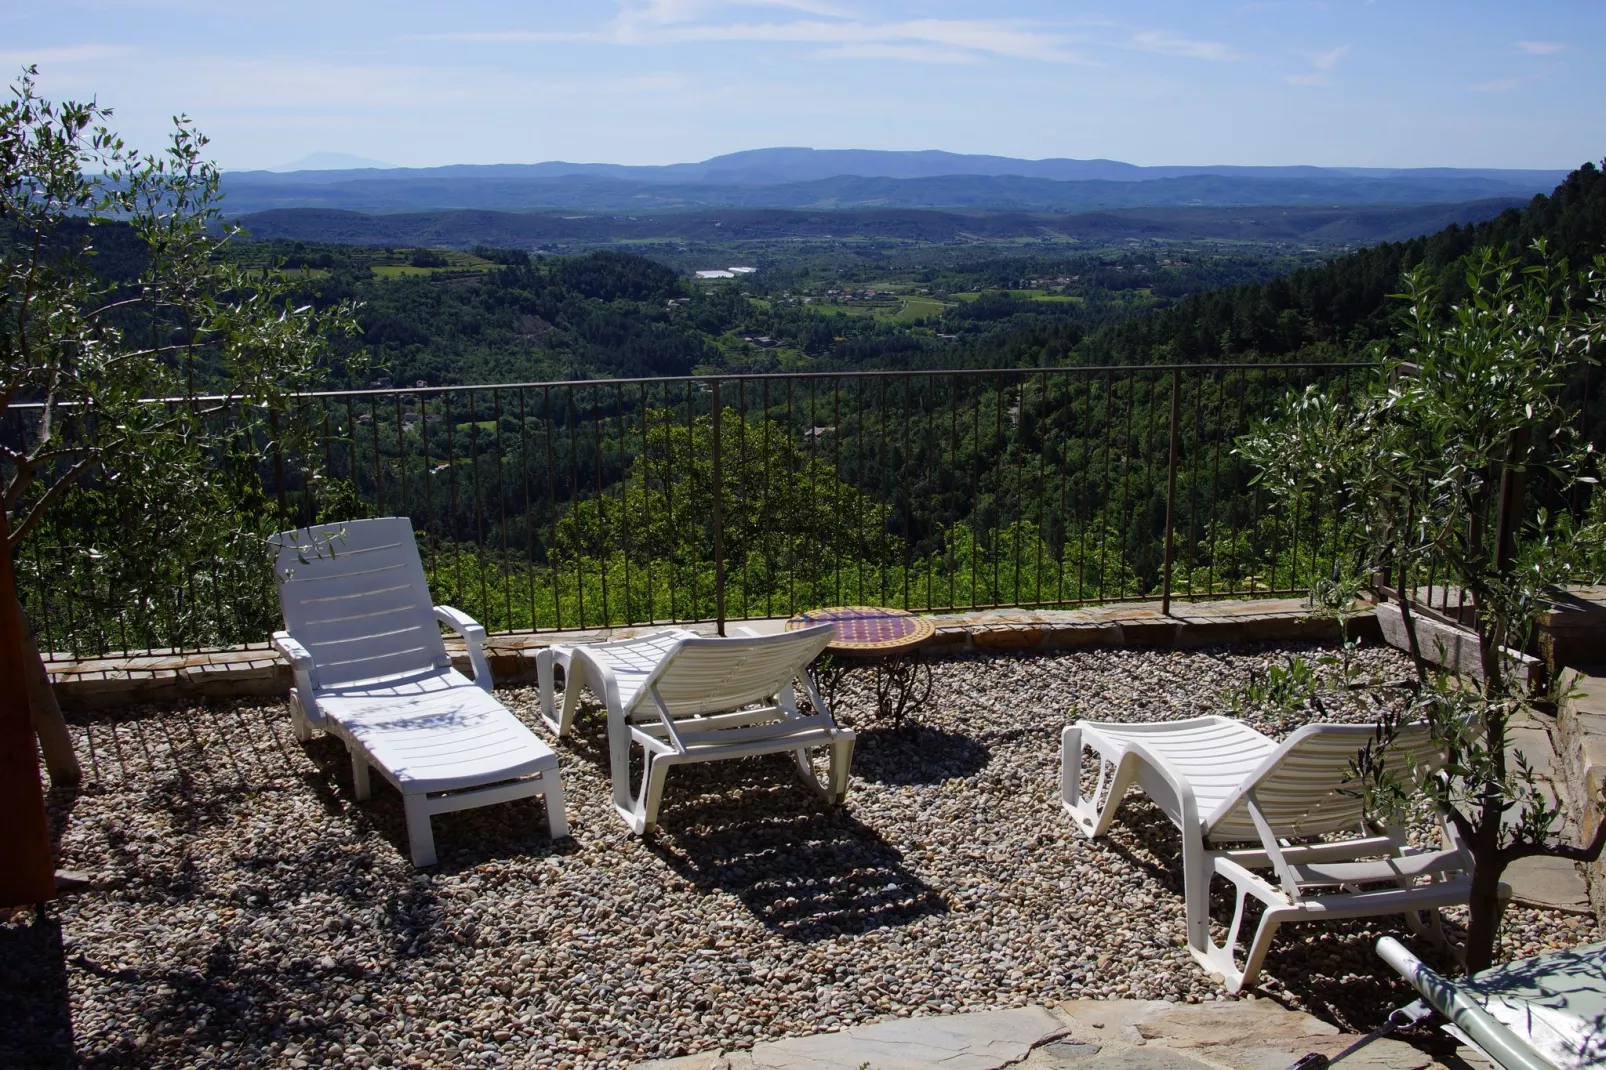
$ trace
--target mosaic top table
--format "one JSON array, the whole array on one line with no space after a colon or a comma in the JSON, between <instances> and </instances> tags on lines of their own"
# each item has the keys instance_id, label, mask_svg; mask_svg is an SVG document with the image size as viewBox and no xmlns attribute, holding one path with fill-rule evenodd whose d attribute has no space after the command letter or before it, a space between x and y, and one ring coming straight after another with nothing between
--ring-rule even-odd
<instances>
[{"instance_id":1,"label":"mosaic top table","mask_svg":"<svg viewBox=\"0 0 1606 1070\"><path fill-rule=\"evenodd\" d=\"M827 701L834 705L837 688L845 674L873 660L878 715L900 727L906 711L927 701L932 689L932 674L920 652L936 633L932 622L900 609L869 606L841 606L806 611L787 620L786 629L795 630L826 622L836 625L836 636L814 668L815 680Z\"/></svg>"}]
</instances>

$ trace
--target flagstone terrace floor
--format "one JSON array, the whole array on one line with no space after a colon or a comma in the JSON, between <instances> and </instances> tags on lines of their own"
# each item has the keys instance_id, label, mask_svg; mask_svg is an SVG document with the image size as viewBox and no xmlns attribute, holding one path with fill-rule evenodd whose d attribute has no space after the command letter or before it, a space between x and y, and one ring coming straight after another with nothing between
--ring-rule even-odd
<instances>
[{"instance_id":1,"label":"flagstone terrace floor","mask_svg":"<svg viewBox=\"0 0 1606 1070\"><path fill-rule=\"evenodd\" d=\"M516 803L437 818L441 865L421 872L408 865L400 799L377 779L372 802L354 803L345 753L335 740L295 741L281 700L240 700L75 712L72 728L88 774L83 792L51 804L64 867L87 872L90 888L0 929L0 1001L24 1027L0 1029L0 1066L613 1066L892 1018L1105 996L1202 1002L1222 993L1184 951L1176 834L1158 810L1134 801L1108 843L1079 837L1058 810L1058 731L1073 716L1163 720L1220 709L1222 692L1299 648L970 653L937 658L935 696L903 734L863 722L848 804L823 809L776 759L691 767L671 776L658 837L632 838L611 808L599 718L583 720L575 742L558 745L574 837L550 843L536 803ZM1370 951L1391 920L1287 929L1271 955L1260 994L1364 1033L1407 995ZM1598 939L1591 917L1517 906L1510 911L1502 952L1513 955ZM498 693L534 727L535 694L517 689ZM870 708L864 693L848 690L838 712L850 722ZM1404 670L1396 654L1371 649L1367 662L1385 676Z\"/></svg>"}]
</instances>

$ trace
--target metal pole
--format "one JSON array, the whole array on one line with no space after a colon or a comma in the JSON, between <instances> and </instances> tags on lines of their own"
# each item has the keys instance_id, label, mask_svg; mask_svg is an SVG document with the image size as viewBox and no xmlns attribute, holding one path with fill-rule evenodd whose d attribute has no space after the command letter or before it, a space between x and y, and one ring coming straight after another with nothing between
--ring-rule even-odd
<instances>
[{"instance_id":1,"label":"metal pole","mask_svg":"<svg viewBox=\"0 0 1606 1070\"><path fill-rule=\"evenodd\" d=\"M716 378L712 380L712 424L711 445L713 502L712 512L715 576L716 619L718 636L726 635L725 570L723 538L722 417L720 380Z\"/></svg>"},{"instance_id":2,"label":"metal pole","mask_svg":"<svg viewBox=\"0 0 1606 1070\"><path fill-rule=\"evenodd\" d=\"M1180 401L1180 369L1173 368L1171 374L1170 431L1164 542L1162 604L1162 615L1169 615L1171 603L1176 484L1179 447Z\"/></svg>"}]
</instances>

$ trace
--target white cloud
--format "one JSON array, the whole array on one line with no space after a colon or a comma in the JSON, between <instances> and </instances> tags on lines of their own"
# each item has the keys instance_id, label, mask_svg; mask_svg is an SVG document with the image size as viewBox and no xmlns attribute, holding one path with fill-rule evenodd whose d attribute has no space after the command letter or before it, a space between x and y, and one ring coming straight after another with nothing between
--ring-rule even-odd
<instances>
[{"instance_id":1,"label":"white cloud","mask_svg":"<svg viewBox=\"0 0 1606 1070\"><path fill-rule=\"evenodd\" d=\"M1349 46L1343 45L1312 57L1312 64L1319 70L1326 71L1331 70L1348 54Z\"/></svg>"},{"instance_id":2,"label":"white cloud","mask_svg":"<svg viewBox=\"0 0 1606 1070\"><path fill-rule=\"evenodd\" d=\"M605 27L594 30L534 31L516 29L416 35L416 39L485 44L590 43L642 46L697 43L739 43L833 46L813 54L835 58L880 60L893 59L933 62L973 62L986 58L1022 59L1048 63L1089 63L1088 59L1071 47L1071 39L1048 24L1024 20L927 18L876 22L857 18L835 7L806 0L649 0L641 4L625 4L617 17ZM808 16L768 21L721 21L710 16L737 6L779 8Z\"/></svg>"},{"instance_id":3,"label":"white cloud","mask_svg":"<svg viewBox=\"0 0 1606 1070\"><path fill-rule=\"evenodd\" d=\"M852 19L855 15L839 6L806 0L640 0L636 2L625 1L621 3L619 19L664 24L698 21L722 8L737 7L759 7L778 8L820 17Z\"/></svg>"},{"instance_id":4,"label":"white cloud","mask_svg":"<svg viewBox=\"0 0 1606 1070\"><path fill-rule=\"evenodd\" d=\"M1167 31L1145 31L1134 35L1132 45L1140 50L1160 54L1218 62L1236 61L1247 58L1221 42L1188 39Z\"/></svg>"},{"instance_id":5,"label":"white cloud","mask_svg":"<svg viewBox=\"0 0 1606 1070\"><path fill-rule=\"evenodd\" d=\"M126 47L97 44L86 44L76 46L15 50L0 50L0 67L10 68L36 64L40 65L91 62L99 61L128 53L130 49Z\"/></svg>"},{"instance_id":6,"label":"white cloud","mask_svg":"<svg viewBox=\"0 0 1606 1070\"><path fill-rule=\"evenodd\" d=\"M1509 92L1517 89L1533 81L1535 79L1524 77L1506 77L1469 85L1468 90L1475 92L1494 93Z\"/></svg>"},{"instance_id":7,"label":"white cloud","mask_svg":"<svg viewBox=\"0 0 1606 1070\"><path fill-rule=\"evenodd\" d=\"M977 53L933 45L876 43L858 44L845 44L813 53L811 58L824 59L876 60L958 64L976 64L982 59Z\"/></svg>"},{"instance_id":8,"label":"white cloud","mask_svg":"<svg viewBox=\"0 0 1606 1070\"><path fill-rule=\"evenodd\" d=\"M1528 41L1516 41L1513 45L1517 51L1530 55L1551 55L1564 51L1566 46L1562 43L1558 42Z\"/></svg>"},{"instance_id":9,"label":"white cloud","mask_svg":"<svg viewBox=\"0 0 1606 1070\"><path fill-rule=\"evenodd\" d=\"M1325 52L1306 54L1313 67L1311 72L1285 75L1285 82L1292 86L1321 86L1331 84L1330 73L1349 52L1349 45L1341 45Z\"/></svg>"}]
</instances>

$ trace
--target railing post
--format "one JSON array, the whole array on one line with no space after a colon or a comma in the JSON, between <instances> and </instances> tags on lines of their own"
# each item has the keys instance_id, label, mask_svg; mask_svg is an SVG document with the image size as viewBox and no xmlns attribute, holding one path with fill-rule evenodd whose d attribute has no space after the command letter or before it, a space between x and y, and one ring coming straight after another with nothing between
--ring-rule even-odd
<instances>
[{"instance_id":1,"label":"railing post","mask_svg":"<svg viewBox=\"0 0 1606 1070\"><path fill-rule=\"evenodd\" d=\"M1175 500L1179 445L1180 405L1180 368L1174 366L1171 373L1170 426L1169 452L1162 575L1162 615L1170 615L1172 585L1172 570L1174 553Z\"/></svg>"},{"instance_id":2,"label":"railing post","mask_svg":"<svg viewBox=\"0 0 1606 1070\"><path fill-rule=\"evenodd\" d=\"M722 411L720 379L711 379L712 390L711 451L713 501L712 506L717 634L723 637L726 633L725 571L723 535Z\"/></svg>"},{"instance_id":3,"label":"railing post","mask_svg":"<svg viewBox=\"0 0 1606 1070\"><path fill-rule=\"evenodd\" d=\"M273 460L278 517L281 524L285 521L287 513L285 489L285 469L280 430L279 410L276 405L269 408L270 433L272 437Z\"/></svg>"}]
</instances>

